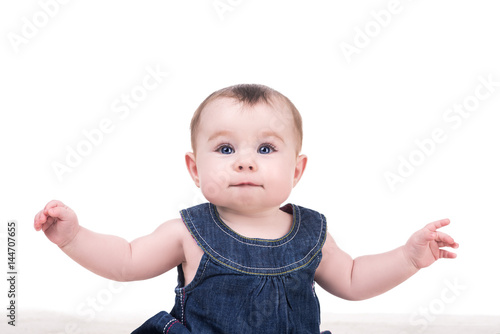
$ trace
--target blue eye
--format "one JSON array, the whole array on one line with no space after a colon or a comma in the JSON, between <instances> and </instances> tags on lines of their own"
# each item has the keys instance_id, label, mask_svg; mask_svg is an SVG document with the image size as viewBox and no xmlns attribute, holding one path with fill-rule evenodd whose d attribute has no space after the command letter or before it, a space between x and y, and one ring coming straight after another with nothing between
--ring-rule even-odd
<instances>
[{"instance_id":1,"label":"blue eye","mask_svg":"<svg viewBox=\"0 0 500 334\"><path fill-rule=\"evenodd\" d=\"M218 147L216 151L221 153L222 154L230 154L234 153L234 149L231 146L227 145L222 145Z\"/></svg>"},{"instance_id":2,"label":"blue eye","mask_svg":"<svg viewBox=\"0 0 500 334\"><path fill-rule=\"evenodd\" d=\"M269 154L277 150L272 145L268 144L263 144L265 145L260 146L258 150L259 153L262 154Z\"/></svg>"}]
</instances>

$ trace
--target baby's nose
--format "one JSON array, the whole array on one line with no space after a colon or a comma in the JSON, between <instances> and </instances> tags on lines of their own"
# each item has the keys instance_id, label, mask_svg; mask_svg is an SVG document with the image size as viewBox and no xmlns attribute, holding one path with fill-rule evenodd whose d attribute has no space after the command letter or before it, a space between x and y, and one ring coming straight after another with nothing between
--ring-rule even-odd
<instances>
[{"instance_id":1,"label":"baby's nose","mask_svg":"<svg viewBox=\"0 0 500 334\"><path fill-rule=\"evenodd\" d=\"M249 169L247 170L252 170L255 168L251 165L245 166L242 164L241 163L238 167L239 170L241 171L247 168Z\"/></svg>"},{"instance_id":2,"label":"baby's nose","mask_svg":"<svg viewBox=\"0 0 500 334\"><path fill-rule=\"evenodd\" d=\"M234 168L238 171L242 171L240 172L247 171L256 171L257 169L257 165L251 154L241 154L235 162Z\"/></svg>"}]
</instances>

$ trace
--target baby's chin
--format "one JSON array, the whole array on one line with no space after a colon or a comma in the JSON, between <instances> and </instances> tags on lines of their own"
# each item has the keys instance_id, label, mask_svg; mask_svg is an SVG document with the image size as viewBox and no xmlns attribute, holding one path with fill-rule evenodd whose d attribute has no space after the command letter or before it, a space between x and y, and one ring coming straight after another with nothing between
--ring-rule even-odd
<instances>
[{"instance_id":1,"label":"baby's chin","mask_svg":"<svg viewBox=\"0 0 500 334\"><path fill-rule=\"evenodd\" d=\"M217 189L208 187L206 188L202 186L202 192L205 198L211 203L218 207L237 212L246 213L252 213L264 211L267 211L274 208L277 209L285 203L289 196L291 191L272 191L268 188L259 186L227 187L227 189Z\"/></svg>"}]
</instances>

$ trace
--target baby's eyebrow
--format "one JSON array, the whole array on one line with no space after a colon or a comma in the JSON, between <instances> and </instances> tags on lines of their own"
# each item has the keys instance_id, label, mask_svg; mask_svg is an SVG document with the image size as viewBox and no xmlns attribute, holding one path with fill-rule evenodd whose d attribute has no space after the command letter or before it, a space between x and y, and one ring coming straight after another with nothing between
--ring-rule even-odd
<instances>
[{"instance_id":1,"label":"baby's eyebrow","mask_svg":"<svg viewBox=\"0 0 500 334\"><path fill-rule=\"evenodd\" d=\"M224 137L224 136L228 137L232 135L232 131L224 130L220 130L216 132L209 137L208 140L209 141L213 140L219 137Z\"/></svg>"},{"instance_id":2,"label":"baby's eyebrow","mask_svg":"<svg viewBox=\"0 0 500 334\"><path fill-rule=\"evenodd\" d=\"M284 140L280 135L273 131L264 131L259 134L263 137L274 137L278 139L279 140L284 143Z\"/></svg>"},{"instance_id":3,"label":"baby's eyebrow","mask_svg":"<svg viewBox=\"0 0 500 334\"><path fill-rule=\"evenodd\" d=\"M234 132L229 130L219 130L212 134L208 139L208 141L211 141L216 139L220 137L230 137L234 136ZM284 143L285 142L283 138L277 133L273 131L269 130L265 130L261 132L259 132L259 136L263 138L269 137L273 137L279 140Z\"/></svg>"}]
</instances>

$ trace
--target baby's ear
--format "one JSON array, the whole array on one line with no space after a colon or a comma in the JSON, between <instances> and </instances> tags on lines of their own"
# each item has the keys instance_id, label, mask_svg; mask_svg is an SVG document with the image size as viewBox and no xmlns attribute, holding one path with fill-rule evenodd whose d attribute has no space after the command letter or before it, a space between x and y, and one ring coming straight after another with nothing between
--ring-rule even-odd
<instances>
[{"instance_id":1,"label":"baby's ear","mask_svg":"<svg viewBox=\"0 0 500 334\"><path fill-rule=\"evenodd\" d=\"M189 152L185 154L185 160L188 171L194 182L197 187L200 187L199 178L197 169L195 156L193 152Z\"/></svg>"},{"instance_id":2,"label":"baby's ear","mask_svg":"<svg viewBox=\"0 0 500 334\"><path fill-rule=\"evenodd\" d=\"M299 181L303 174L307 163L307 156L305 155L299 155L297 158L297 160L294 175L294 180L293 185L295 188L295 186Z\"/></svg>"}]
</instances>

